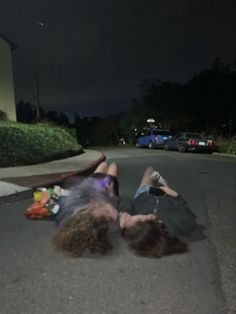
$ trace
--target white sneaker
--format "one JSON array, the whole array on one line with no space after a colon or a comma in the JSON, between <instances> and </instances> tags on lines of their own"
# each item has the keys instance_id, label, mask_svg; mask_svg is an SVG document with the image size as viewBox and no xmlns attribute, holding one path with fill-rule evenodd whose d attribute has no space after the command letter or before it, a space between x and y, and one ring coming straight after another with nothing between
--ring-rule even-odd
<instances>
[{"instance_id":1,"label":"white sneaker","mask_svg":"<svg viewBox=\"0 0 236 314\"><path fill-rule=\"evenodd\" d=\"M165 186L169 186L168 185L165 179L161 176L159 172L154 170L150 176L151 179L157 184Z\"/></svg>"},{"instance_id":2,"label":"white sneaker","mask_svg":"<svg viewBox=\"0 0 236 314\"><path fill-rule=\"evenodd\" d=\"M159 172L154 170L150 176L150 177L153 181L157 181L158 182L160 178L160 173Z\"/></svg>"}]
</instances>

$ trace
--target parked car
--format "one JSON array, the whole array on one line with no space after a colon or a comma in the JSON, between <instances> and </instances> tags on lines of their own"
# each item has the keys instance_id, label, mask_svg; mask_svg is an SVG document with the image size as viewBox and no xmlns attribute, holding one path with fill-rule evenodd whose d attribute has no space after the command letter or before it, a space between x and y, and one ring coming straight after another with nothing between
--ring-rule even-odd
<instances>
[{"instance_id":1,"label":"parked car","mask_svg":"<svg viewBox=\"0 0 236 314\"><path fill-rule=\"evenodd\" d=\"M213 140L209 140L205 138L200 134L199 133L185 132L178 132L172 139L168 139L164 141L164 149L167 150L177 150L180 152L194 151L201 152L206 152L210 153L216 151L217 151L217 146L214 142Z\"/></svg>"},{"instance_id":2,"label":"parked car","mask_svg":"<svg viewBox=\"0 0 236 314\"><path fill-rule=\"evenodd\" d=\"M137 136L136 141L136 147L147 147L151 149L161 147L163 147L164 141L165 140L172 138L172 134L171 133L168 129L154 128L144 128L141 133Z\"/></svg>"}]
</instances>

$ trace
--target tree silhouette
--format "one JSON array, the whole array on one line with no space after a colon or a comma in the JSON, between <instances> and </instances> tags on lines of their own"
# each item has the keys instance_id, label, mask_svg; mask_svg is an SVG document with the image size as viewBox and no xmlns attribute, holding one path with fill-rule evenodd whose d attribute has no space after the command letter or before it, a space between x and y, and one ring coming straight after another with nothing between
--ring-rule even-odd
<instances>
[{"instance_id":1,"label":"tree silhouette","mask_svg":"<svg viewBox=\"0 0 236 314\"><path fill-rule=\"evenodd\" d=\"M65 114L61 112L59 113L56 111L49 110L44 114L44 118L45 120L53 122L58 125L68 127L70 125L69 118Z\"/></svg>"},{"instance_id":2,"label":"tree silhouette","mask_svg":"<svg viewBox=\"0 0 236 314\"><path fill-rule=\"evenodd\" d=\"M166 81L162 81L159 79L151 79L146 78L139 86L140 88L141 100L135 102L131 110L124 114L123 120L119 123L124 132L128 132L129 126L138 125L137 121L142 120L142 124L145 124L147 118L152 117L163 126L174 130L203 131L211 132L212 129L219 134L225 133L230 127L233 135L236 131L236 99L235 94L236 78L235 71L232 71L229 65L225 65L218 57L209 69L204 70L192 77L187 83L182 85L174 82Z\"/></svg>"},{"instance_id":3,"label":"tree silhouette","mask_svg":"<svg viewBox=\"0 0 236 314\"><path fill-rule=\"evenodd\" d=\"M27 123L31 123L35 121L36 117L35 109L33 107L30 102L24 102L23 100L19 100L21 101L17 104L16 109L17 121L20 122Z\"/></svg>"}]
</instances>

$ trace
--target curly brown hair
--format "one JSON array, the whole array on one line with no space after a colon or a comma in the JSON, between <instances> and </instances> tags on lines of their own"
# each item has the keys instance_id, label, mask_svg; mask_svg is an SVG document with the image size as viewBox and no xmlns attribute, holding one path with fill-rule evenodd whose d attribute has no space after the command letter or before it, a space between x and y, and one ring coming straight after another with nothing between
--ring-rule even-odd
<instances>
[{"instance_id":1,"label":"curly brown hair","mask_svg":"<svg viewBox=\"0 0 236 314\"><path fill-rule=\"evenodd\" d=\"M97 253L104 254L111 250L112 246L109 240L108 235L109 222L106 217L101 216L97 217L87 211L87 208L80 210L80 212L70 218L65 224L60 227L52 239L54 245L57 250L61 250L70 255L76 257L80 257L85 250L88 249L90 253Z\"/></svg>"},{"instance_id":2,"label":"curly brown hair","mask_svg":"<svg viewBox=\"0 0 236 314\"><path fill-rule=\"evenodd\" d=\"M122 229L122 236L127 242L130 248L138 255L148 257L152 257L159 258L162 256L187 252L188 248L186 243L174 237L171 237L167 230L165 225L157 221L146 221L144 222L137 222L133 227L127 228Z\"/></svg>"}]
</instances>

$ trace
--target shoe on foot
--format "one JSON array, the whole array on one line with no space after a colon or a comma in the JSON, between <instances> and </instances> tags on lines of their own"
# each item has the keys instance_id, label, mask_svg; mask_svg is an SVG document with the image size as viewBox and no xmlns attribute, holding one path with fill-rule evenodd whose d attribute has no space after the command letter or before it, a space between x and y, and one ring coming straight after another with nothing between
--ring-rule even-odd
<instances>
[{"instance_id":1,"label":"shoe on foot","mask_svg":"<svg viewBox=\"0 0 236 314\"><path fill-rule=\"evenodd\" d=\"M168 186L168 185L165 179L161 176L159 172L154 170L150 176L150 177L156 184L164 186Z\"/></svg>"},{"instance_id":2,"label":"shoe on foot","mask_svg":"<svg viewBox=\"0 0 236 314\"><path fill-rule=\"evenodd\" d=\"M153 181L157 181L158 182L160 178L160 173L159 172L154 170L150 176L150 177Z\"/></svg>"}]
</instances>

